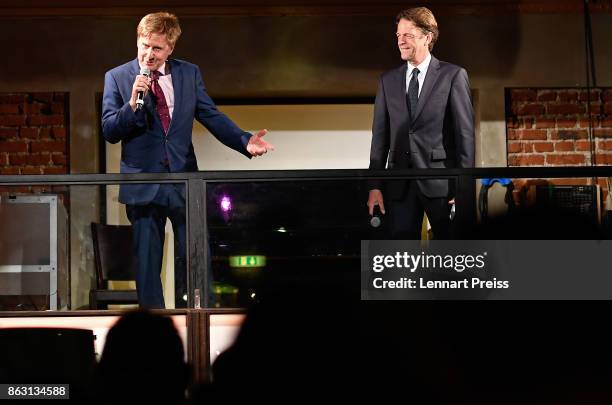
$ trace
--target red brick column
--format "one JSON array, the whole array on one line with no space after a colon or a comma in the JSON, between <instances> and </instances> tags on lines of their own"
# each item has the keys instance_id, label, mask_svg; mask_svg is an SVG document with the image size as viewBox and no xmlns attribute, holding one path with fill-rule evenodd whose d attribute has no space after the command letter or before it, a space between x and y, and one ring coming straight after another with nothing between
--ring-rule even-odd
<instances>
[{"instance_id":1,"label":"red brick column","mask_svg":"<svg viewBox=\"0 0 612 405\"><path fill-rule=\"evenodd\" d=\"M69 126L68 107L68 93L24 93L0 94L0 174L62 174L69 173L69 153L68 130Z\"/></svg>"},{"instance_id":2,"label":"red brick column","mask_svg":"<svg viewBox=\"0 0 612 405\"><path fill-rule=\"evenodd\" d=\"M612 165L612 89L606 88L591 89L591 122L593 130L592 142L589 141L589 118L587 107L588 95L586 89L574 88L559 89L541 88L506 89L507 166L567 166ZM564 185L580 185L593 184L592 179L550 179L549 184ZM534 182L527 180L514 181L516 191L521 192L523 187ZM607 194L607 187L605 179L597 179L597 183L601 186L605 198Z\"/></svg>"},{"instance_id":3,"label":"red brick column","mask_svg":"<svg viewBox=\"0 0 612 405\"><path fill-rule=\"evenodd\" d=\"M508 166L578 166L591 164L591 152L588 136L587 94L586 90L566 89L509 89L508 94L509 112L507 116ZM594 149L596 153L594 163L598 165L612 165L612 89L592 89L591 105L593 120Z\"/></svg>"}]
</instances>

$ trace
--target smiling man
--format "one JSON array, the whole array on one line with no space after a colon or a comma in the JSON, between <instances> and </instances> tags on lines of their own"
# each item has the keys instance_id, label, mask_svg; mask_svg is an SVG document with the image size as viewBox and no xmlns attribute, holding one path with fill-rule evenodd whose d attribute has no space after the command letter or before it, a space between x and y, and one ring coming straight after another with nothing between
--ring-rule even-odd
<instances>
[{"instance_id":1,"label":"smiling man","mask_svg":"<svg viewBox=\"0 0 612 405\"><path fill-rule=\"evenodd\" d=\"M474 166L474 127L470 88L466 71L458 66L440 61L430 53L439 35L437 23L432 12L423 6L402 11L396 18L397 28L396 33L397 43L401 58L406 62L399 67L384 74L380 80L375 103L372 140L370 156L370 169L392 169L465 168ZM450 212L455 192L453 185L446 179L394 181L386 183L384 200L381 181L375 181L370 184L370 190L367 204L371 216L376 205L385 214L385 201L389 209L391 237L395 239L420 239L422 219L425 211L431 224L435 239L448 239L450 235Z\"/></svg>"},{"instance_id":2,"label":"smiling man","mask_svg":"<svg viewBox=\"0 0 612 405\"><path fill-rule=\"evenodd\" d=\"M164 12L144 16L137 27L137 59L106 72L103 100L102 124L104 138L111 143L122 142L121 173L156 173L189 172L198 170L192 142L193 119L199 121L222 143L248 157L263 155L274 147L262 138L268 132L264 129L253 135L242 130L225 115L218 110L206 91L199 68L195 65L178 59L170 59L181 31L177 16ZM163 184L121 185L118 201L126 205L127 215L133 227L134 242L138 263L136 283L140 306L148 308L165 308L160 277L166 220L170 218L175 236L175 307L184 307L186 294L186 257L185 191L183 185Z\"/></svg>"}]
</instances>

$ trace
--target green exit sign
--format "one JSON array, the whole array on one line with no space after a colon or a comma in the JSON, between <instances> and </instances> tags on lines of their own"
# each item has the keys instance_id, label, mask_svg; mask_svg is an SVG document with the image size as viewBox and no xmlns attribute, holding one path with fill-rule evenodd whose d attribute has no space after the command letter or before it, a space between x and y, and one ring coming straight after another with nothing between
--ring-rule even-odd
<instances>
[{"instance_id":1,"label":"green exit sign","mask_svg":"<svg viewBox=\"0 0 612 405\"><path fill-rule=\"evenodd\" d=\"M252 255L248 256L229 256L229 263L231 267L243 268L246 267L262 267L266 265L266 256L258 255Z\"/></svg>"}]
</instances>

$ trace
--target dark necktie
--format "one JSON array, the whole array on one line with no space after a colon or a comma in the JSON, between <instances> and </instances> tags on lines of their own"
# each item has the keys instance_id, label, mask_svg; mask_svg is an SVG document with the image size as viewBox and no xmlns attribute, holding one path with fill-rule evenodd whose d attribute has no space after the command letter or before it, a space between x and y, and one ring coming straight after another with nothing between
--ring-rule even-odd
<instances>
[{"instance_id":1,"label":"dark necktie","mask_svg":"<svg viewBox=\"0 0 612 405\"><path fill-rule=\"evenodd\" d=\"M415 67L412 72L412 76L411 78L406 96L410 117L411 122L414 120L416 112L418 100L418 95L419 85L418 80L419 70Z\"/></svg>"},{"instance_id":2,"label":"dark necktie","mask_svg":"<svg viewBox=\"0 0 612 405\"><path fill-rule=\"evenodd\" d=\"M160 75L160 71L153 71L151 75L151 90L155 98L156 103L157 111L165 133L167 135L170 124L171 119L169 110L164 93L158 81Z\"/></svg>"}]
</instances>

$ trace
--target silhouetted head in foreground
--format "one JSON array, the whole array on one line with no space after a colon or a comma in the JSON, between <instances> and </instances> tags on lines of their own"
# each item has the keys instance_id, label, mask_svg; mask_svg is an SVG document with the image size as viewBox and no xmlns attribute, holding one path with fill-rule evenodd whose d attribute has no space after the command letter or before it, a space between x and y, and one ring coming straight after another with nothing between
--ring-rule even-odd
<instances>
[{"instance_id":1,"label":"silhouetted head in foreground","mask_svg":"<svg viewBox=\"0 0 612 405\"><path fill-rule=\"evenodd\" d=\"M97 368L95 384L95 399L102 402L108 402L126 399L150 400L179 402L183 401L189 378L187 365L184 358L184 351L181 339L170 318L144 311L126 313L109 331L100 362Z\"/></svg>"}]
</instances>

